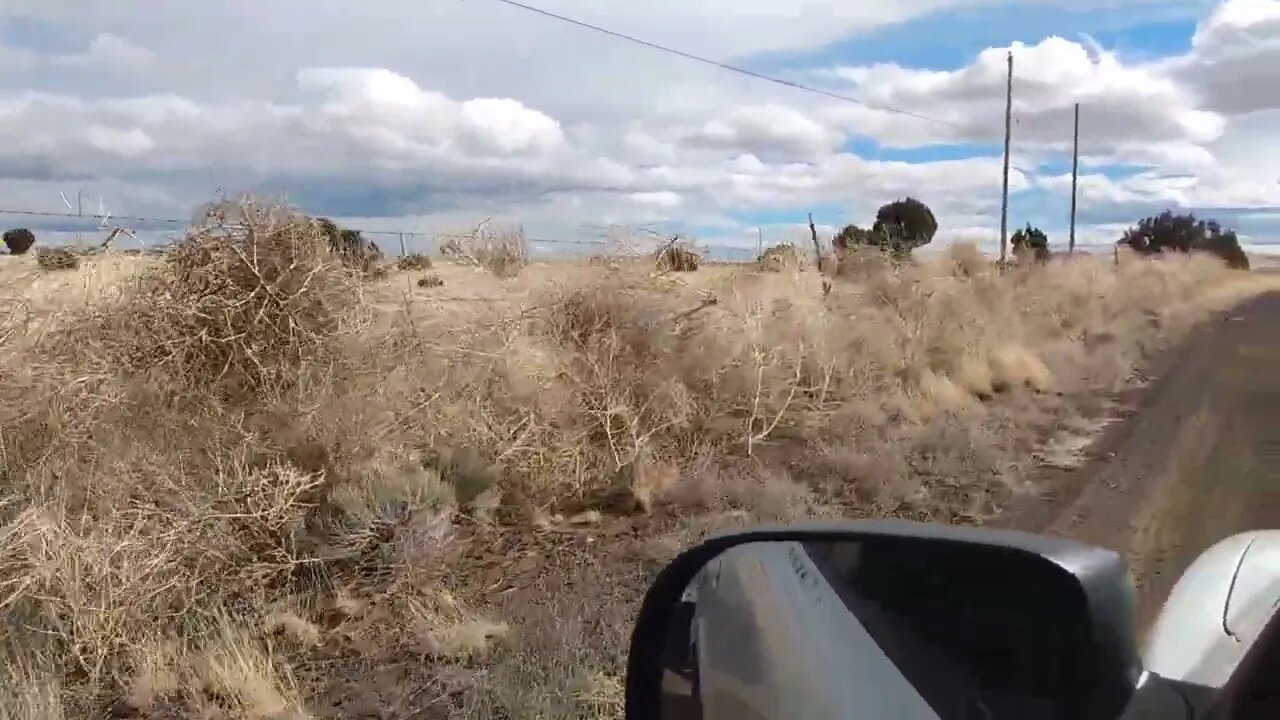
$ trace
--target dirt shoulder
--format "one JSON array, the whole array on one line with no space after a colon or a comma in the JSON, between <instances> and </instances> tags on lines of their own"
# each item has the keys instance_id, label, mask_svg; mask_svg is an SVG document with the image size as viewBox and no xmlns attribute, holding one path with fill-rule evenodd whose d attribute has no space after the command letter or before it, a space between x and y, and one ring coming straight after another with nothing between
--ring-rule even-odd
<instances>
[{"instance_id":1,"label":"dirt shoulder","mask_svg":"<svg viewBox=\"0 0 1280 720\"><path fill-rule=\"evenodd\" d=\"M1139 619L1144 627L1152 620L1178 576L1202 549L1223 538L1247 529L1280 526L1280 293L1267 293L1204 321L1178 348L1170 350L1154 364L1152 381L1130 397L1123 421L1114 423L1092 448L1089 461L1073 472L1045 470L1039 484L1052 489L1047 495L1015 504L993 524L1069 537L1125 553L1139 588Z\"/></svg>"}]
</instances>

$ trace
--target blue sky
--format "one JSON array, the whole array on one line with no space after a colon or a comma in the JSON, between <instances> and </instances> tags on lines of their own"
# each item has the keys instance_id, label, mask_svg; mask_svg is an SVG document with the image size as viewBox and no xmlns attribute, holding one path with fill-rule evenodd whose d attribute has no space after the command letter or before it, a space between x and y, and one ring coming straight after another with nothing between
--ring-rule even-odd
<instances>
[{"instance_id":1,"label":"blue sky","mask_svg":"<svg viewBox=\"0 0 1280 720\"><path fill-rule=\"evenodd\" d=\"M878 205L909 194L931 204L941 224L938 242L973 241L991 249L998 237L1004 47L1017 56L1009 227L1032 223L1063 239L1068 223L1071 107L1082 105L1081 242L1106 242L1139 217L1169 207L1210 212L1260 243L1280 238L1280 162L1280 144L1271 139L1280 117L1280 92L1266 70L1280 62L1280 0L1081 0L915 0L883 6L811 0L799 16L776 0L651 0L646 4L542 0L536 6L739 66L946 121L932 124L747 78L484 0L457 3L369 0L356 15L342 0L245 0L176 6L159 15L143 0L85 3L74 12L34 0L13 0L0 10L0 122L9 140L0 150L0 196L10 208L63 211L59 194L82 189L117 214L183 218L218 191L265 193L370 230L409 230L426 236L465 229L484 219L525 227L530 236L581 241L636 227L690 233L707 243L753 248L758 227L769 243L807 238L808 212L825 234L845 223L869 224ZM80 221L29 221L35 228L66 231Z\"/></svg>"},{"instance_id":2,"label":"blue sky","mask_svg":"<svg viewBox=\"0 0 1280 720\"><path fill-rule=\"evenodd\" d=\"M816 48L765 54L744 60L751 69L769 73L783 73L804 68L882 63L937 69L957 69L967 65L982 48L1007 46L1013 39L1033 43L1053 35L1069 38L1086 35L1130 58L1149 58L1175 55L1186 51L1200 15L1196 6L1172 2L1163 7L1146 5L1112 8L1105 12L1050 6L1025 7L1010 1L974 8L963 8L939 12L880 29L875 33L838 40Z\"/></svg>"},{"instance_id":3,"label":"blue sky","mask_svg":"<svg viewBox=\"0 0 1280 720\"><path fill-rule=\"evenodd\" d=\"M1015 39L1031 45L1051 36L1085 39L1135 61L1149 62L1188 53L1202 7L1172 3L1163 7L1116 8L1106 12L1058 7L1019 7L1019 3L1006 3L938 12L880 29L877 33L838 40L819 47L771 53L740 59L737 64L757 72L798 79L830 67L887 64L943 70L959 70L969 65L983 49L1005 46ZM939 143L906 148L884 147L873 137L853 135L842 148L867 158L914 163L984 157L1001 158L1003 149L998 142ZM1009 219L1011 228L1027 223L1058 230L1069 225L1069 203L1038 189L1011 192ZM1060 152L1017 167L1050 174L1070 174L1072 167L1070 153ZM870 218L848 218L845 206L827 203L811 208L816 223L834 225L850 222L869 224ZM774 226L795 220L792 211L738 212L733 216L748 225ZM1148 170L1146 166L1121 163L1093 164L1084 171L1117 180ZM1244 229L1270 229L1257 219L1228 208L1198 208Z\"/></svg>"}]
</instances>

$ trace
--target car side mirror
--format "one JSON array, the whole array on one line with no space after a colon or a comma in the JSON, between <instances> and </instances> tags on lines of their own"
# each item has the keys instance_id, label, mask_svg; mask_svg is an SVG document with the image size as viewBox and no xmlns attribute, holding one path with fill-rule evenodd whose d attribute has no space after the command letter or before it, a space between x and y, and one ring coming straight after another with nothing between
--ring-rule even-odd
<instances>
[{"instance_id":1,"label":"car side mirror","mask_svg":"<svg viewBox=\"0 0 1280 720\"><path fill-rule=\"evenodd\" d=\"M626 717L637 719L874 718L1109 719L1121 717L1142 671L1134 637L1135 590L1126 565L1116 553L1065 540L1015 532L888 520L759 529L716 536L676 557L658 576L645 597L632 636L626 684Z\"/></svg>"}]
</instances>

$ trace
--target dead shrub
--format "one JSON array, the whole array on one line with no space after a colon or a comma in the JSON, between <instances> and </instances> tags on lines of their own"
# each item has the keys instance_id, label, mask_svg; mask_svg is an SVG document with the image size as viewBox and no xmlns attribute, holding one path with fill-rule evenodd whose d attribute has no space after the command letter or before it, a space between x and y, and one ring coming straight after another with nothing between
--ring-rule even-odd
<instances>
[{"instance_id":1,"label":"dead shrub","mask_svg":"<svg viewBox=\"0 0 1280 720\"><path fill-rule=\"evenodd\" d=\"M421 288L434 288L443 286L445 283L443 279L436 273L428 273L418 279L416 285Z\"/></svg>"},{"instance_id":2,"label":"dead shrub","mask_svg":"<svg viewBox=\"0 0 1280 720\"><path fill-rule=\"evenodd\" d=\"M281 604L295 596L320 606L345 588L363 597L394 598L395 616L362 633L377 649L351 652L380 654L439 589L411 575L430 572L452 530L453 490L431 472L405 464L424 432L411 411L422 407L395 364L412 365L394 342L356 342L363 323L360 273L333 251L317 223L278 208L248 203L235 223L209 222L179 243L159 266L122 289L121 297L67 310L56 328L4 364L27 369L0 374L0 586L10 588L0 618L13 631L0 641L0 653L33 668L31 684L46 676L56 680L54 694L69 717L101 716L118 700L147 715L258 717L300 717L303 688L290 678L293 654L309 652L306 614L283 624ZM438 630L443 633L465 620L456 606ZM286 648L274 638L282 632L296 636ZM219 623L228 616L237 619L230 635ZM426 633L436 616L417 621Z\"/></svg>"},{"instance_id":3,"label":"dead shrub","mask_svg":"<svg viewBox=\"0 0 1280 720\"><path fill-rule=\"evenodd\" d=\"M327 218L319 218L314 221L328 242L330 250L339 256L348 265L367 273L375 273L380 269L380 263L383 258L383 253L373 241L365 239L361 231L342 228Z\"/></svg>"},{"instance_id":4,"label":"dead shrub","mask_svg":"<svg viewBox=\"0 0 1280 720\"><path fill-rule=\"evenodd\" d=\"M661 272L690 272L698 270L702 260L702 256L694 250L685 242L677 236L667 243L654 254L655 267Z\"/></svg>"},{"instance_id":5,"label":"dead shrub","mask_svg":"<svg viewBox=\"0 0 1280 720\"><path fill-rule=\"evenodd\" d=\"M66 270L74 270L79 268L80 260L79 255L70 249L61 247L41 247L36 249L36 261L39 268L49 271Z\"/></svg>"},{"instance_id":6,"label":"dead shrub","mask_svg":"<svg viewBox=\"0 0 1280 720\"><path fill-rule=\"evenodd\" d=\"M413 253L397 259L396 268L402 271L428 270L433 266L431 260L427 255L419 253Z\"/></svg>"},{"instance_id":7,"label":"dead shrub","mask_svg":"<svg viewBox=\"0 0 1280 720\"><path fill-rule=\"evenodd\" d=\"M676 449L691 420L699 414L690 390L670 370L673 355L681 352L680 313L688 309L681 295L658 287L642 268L543 292L524 321L481 342L499 343L500 352L493 352L490 345L468 346L458 358L470 358L466 363L449 362L450 406L468 410L436 418L433 428L439 442L452 447L487 446L502 472L501 488L508 504L533 503L541 506L586 503L597 508L636 508L634 501L619 505L614 491L631 487L638 465L650 458L659 462L682 451Z\"/></svg>"},{"instance_id":8,"label":"dead shrub","mask_svg":"<svg viewBox=\"0 0 1280 720\"><path fill-rule=\"evenodd\" d=\"M804 265L804 255L795 245L787 243L771 247L764 251L757 260L758 269L769 272L778 272L788 269L801 269Z\"/></svg>"},{"instance_id":9,"label":"dead shrub","mask_svg":"<svg viewBox=\"0 0 1280 720\"><path fill-rule=\"evenodd\" d=\"M501 279L515 277L528 263L529 256L527 242L522 228L492 230L488 228L487 221L477 226L470 234L449 236L440 245L440 255L450 259L484 268Z\"/></svg>"},{"instance_id":10,"label":"dead shrub","mask_svg":"<svg viewBox=\"0 0 1280 720\"><path fill-rule=\"evenodd\" d=\"M283 216L273 208L246 205L241 224L216 224L195 230L168 252L162 269L145 277L134 291L127 314L111 308L97 314L93 334L117 369L137 373L161 373L216 391L224 398L251 398L283 392L296 385L312 363L333 349L333 337L342 330L354 330L350 312L360 306L360 278L344 257L331 251L329 234L319 225L299 216Z\"/></svg>"},{"instance_id":11,"label":"dead shrub","mask_svg":"<svg viewBox=\"0 0 1280 720\"><path fill-rule=\"evenodd\" d=\"M487 242L477 250L476 256L481 266L500 278L514 277L524 268L528 261L527 245L522 231L490 235Z\"/></svg>"}]
</instances>

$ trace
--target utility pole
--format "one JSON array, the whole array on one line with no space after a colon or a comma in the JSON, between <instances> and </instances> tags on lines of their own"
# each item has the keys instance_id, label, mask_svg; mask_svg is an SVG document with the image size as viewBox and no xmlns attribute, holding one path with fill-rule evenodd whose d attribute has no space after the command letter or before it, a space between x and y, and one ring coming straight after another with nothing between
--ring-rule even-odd
<instances>
[{"instance_id":1,"label":"utility pole","mask_svg":"<svg viewBox=\"0 0 1280 720\"><path fill-rule=\"evenodd\" d=\"M1001 232L1000 260L1002 267L1007 259L1008 195L1012 114L1011 116L1012 98L1013 54L1010 49L1007 61L1008 66L1005 123L1001 221Z\"/></svg>"},{"instance_id":2,"label":"utility pole","mask_svg":"<svg viewBox=\"0 0 1280 720\"><path fill-rule=\"evenodd\" d=\"M1079 132L1080 106L1077 102L1074 107L1073 156L1071 196L1069 243L1068 256L1073 256L1076 237L1077 190L1079 147Z\"/></svg>"},{"instance_id":3,"label":"utility pole","mask_svg":"<svg viewBox=\"0 0 1280 720\"><path fill-rule=\"evenodd\" d=\"M83 205L82 201L84 188L83 187L77 190L77 217L79 218L83 218ZM78 246L82 244L82 233L80 229L80 220L78 219L77 226L76 242Z\"/></svg>"},{"instance_id":4,"label":"utility pole","mask_svg":"<svg viewBox=\"0 0 1280 720\"><path fill-rule=\"evenodd\" d=\"M757 258L761 258L763 251L763 235L762 228L757 228L758 237L757 248Z\"/></svg>"}]
</instances>

